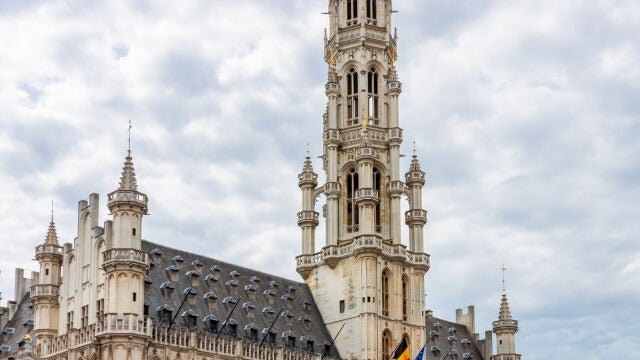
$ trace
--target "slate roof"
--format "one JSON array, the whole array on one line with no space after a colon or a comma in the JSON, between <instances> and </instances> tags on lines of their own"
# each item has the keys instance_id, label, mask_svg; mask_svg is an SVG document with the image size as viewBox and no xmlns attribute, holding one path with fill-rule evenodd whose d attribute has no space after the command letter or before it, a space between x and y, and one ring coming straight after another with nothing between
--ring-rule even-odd
<instances>
[{"instance_id":1,"label":"slate roof","mask_svg":"<svg viewBox=\"0 0 640 360\"><path fill-rule=\"evenodd\" d=\"M15 352L19 347L24 346L24 338L28 333L33 339L33 308L29 298L31 293L27 292L23 297L18 305L15 313L2 330L0 334L0 356L6 355L9 353Z\"/></svg>"},{"instance_id":2,"label":"slate roof","mask_svg":"<svg viewBox=\"0 0 640 360\"><path fill-rule=\"evenodd\" d=\"M332 339L326 327L308 286L304 283L294 281L259 271L239 266L143 240L141 249L149 254L151 263L150 273L145 279L145 294L144 299L147 315L156 322L167 323L171 317L178 313L174 327L195 328L199 331L220 331L227 317L237 303L228 323L234 325L236 330L235 338L248 337L260 342L281 308L282 310L270 332L276 346L294 347L298 350L307 351L308 341L313 343L312 351L318 353L323 352ZM228 326L225 327L220 336L232 336ZM178 314L181 303L187 293L187 299ZM211 321L217 322L217 329L211 328ZM338 357L334 346L333 353ZM167 310L171 314L162 314Z\"/></svg>"},{"instance_id":3,"label":"slate roof","mask_svg":"<svg viewBox=\"0 0 640 360\"><path fill-rule=\"evenodd\" d=\"M482 354L474 340L474 336L468 330L466 326L431 316L426 316L426 333L432 337L427 344L424 359L443 359L446 355L448 351L452 351L446 359L457 360L471 359L478 360L485 360Z\"/></svg>"}]
</instances>

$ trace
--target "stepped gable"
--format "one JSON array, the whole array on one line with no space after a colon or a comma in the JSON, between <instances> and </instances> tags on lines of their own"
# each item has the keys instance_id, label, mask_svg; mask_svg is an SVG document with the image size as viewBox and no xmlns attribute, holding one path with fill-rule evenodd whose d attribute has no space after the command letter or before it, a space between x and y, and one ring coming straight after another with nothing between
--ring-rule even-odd
<instances>
[{"instance_id":1,"label":"stepped gable","mask_svg":"<svg viewBox=\"0 0 640 360\"><path fill-rule=\"evenodd\" d=\"M426 329L427 335L433 335L427 344L424 359L435 359L442 360L451 348L455 351L450 354L448 358L455 359L469 359L482 360L484 358L474 339L474 335L469 332L466 326L453 322L448 321L431 316L426 316ZM471 357L465 357L465 354L470 354ZM439 350L435 349L434 346L438 346ZM455 332L449 330L455 329ZM456 339L449 339L453 337Z\"/></svg>"},{"instance_id":2,"label":"stepped gable","mask_svg":"<svg viewBox=\"0 0 640 360\"><path fill-rule=\"evenodd\" d=\"M0 334L0 357L5 356L10 353L14 353L25 345L24 339L27 334L33 339L33 309L30 300L30 294L28 291L22 298L17 308L15 313L7 323Z\"/></svg>"},{"instance_id":3,"label":"stepped gable","mask_svg":"<svg viewBox=\"0 0 640 360\"><path fill-rule=\"evenodd\" d=\"M185 295L189 294L173 325L176 328L195 328L202 332L216 332L211 327L211 321L217 321L218 332L237 300L238 304L230 319L229 324L236 324L236 338L253 338L257 329L257 342L260 342L280 309L283 308L271 331L275 337L275 346L293 347L298 350L322 353L332 340L308 286L302 283L195 254L143 240L141 249L148 253L151 262L150 273L145 279L145 311L154 322L167 324L169 318L163 315L164 310L170 311L172 316L175 315ZM220 336L232 336L227 325ZM338 354L334 346L333 353ZM309 340L313 346L309 347Z\"/></svg>"}]
</instances>

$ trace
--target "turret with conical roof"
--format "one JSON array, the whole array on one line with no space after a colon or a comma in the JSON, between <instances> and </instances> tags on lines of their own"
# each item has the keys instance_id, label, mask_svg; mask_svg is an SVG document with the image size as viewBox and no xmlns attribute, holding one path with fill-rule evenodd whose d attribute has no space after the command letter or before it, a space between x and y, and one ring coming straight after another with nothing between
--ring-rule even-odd
<instances>
[{"instance_id":1,"label":"turret with conical roof","mask_svg":"<svg viewBox=\"0 0 640 360\"><path fill-rule=\"evenodd\" d=\"M52 210L52 214L47 233L43 243L37 246L35 250L35 259L40 263L40 272L38 284L32 286L30 290L30 297L35 309L39 315L35 318L34 331L38 340L38 346L48 346L54 337L58 335L59 317L59 305L58 298L61 279L61 268L63 260L63 249L59 244Z\"/></svg>"},{"instance_id":2,"label":"turret with conical roof","mask_svg":"<svg viewBox=\"0 0 640 360\"><path fill-rule=\"evenodd\" d=\"M302 171L298 176L298 184L302 192L302 211L298 212L298 224L302 232L302 254L313 254L315 247L315 229L318 224L318 213L314 211L315 193L318 175L314 171L310 157L310 151L307 147L307 152Z\"/></svg>"}]
</instances>

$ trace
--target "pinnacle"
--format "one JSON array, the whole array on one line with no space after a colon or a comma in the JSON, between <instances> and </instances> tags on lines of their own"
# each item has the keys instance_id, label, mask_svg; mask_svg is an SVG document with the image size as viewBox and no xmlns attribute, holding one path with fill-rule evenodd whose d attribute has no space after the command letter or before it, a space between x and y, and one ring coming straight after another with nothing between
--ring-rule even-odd
<instances>
[{"instance_id":1,"label":"pinnacle","mask_svg":"<svg viewBox=\"0 0 640 360\"><path fill-rule=\"evenodd\" d=\"M137 183L136 179L134 166L132 161L131 150L128 150L127 156L126 156L121 176L119 188L118 190L130 190L137 191Z\"/></svg>"},{"instance_id":2,"label":"pinnacle","mask_svg":"<svg viewBox=\"0 0 640 360\"><path fill-rule=\"evenodd\" d=\"M412 156L412 160L410 166L410 171L421 171L420 164L416 153L414 151L414 155Z\"/></svg>"},{"instance_id":3,"label":"pinnacle","mask_svg":"<svg viewBox=\"0 0 640 360\"><path fill-rule=\"evenodd\" d=\"M52 218L49 224L48 232L46 237L45 239L45 243L48 244L58 245L58 241L56 229L54 220Z\"/></svg>"},{"instance_id":4,"label":"pinnacle","mask_svg":"<svg viewBox=\"0 0 640 360\"><path fill-rule=\"evenodd\" d=\"M507 298L506 291L503 290L502 295L500 310L499 315L499 320L512 320L511 315Z\"/></svg>"}]
</instances>

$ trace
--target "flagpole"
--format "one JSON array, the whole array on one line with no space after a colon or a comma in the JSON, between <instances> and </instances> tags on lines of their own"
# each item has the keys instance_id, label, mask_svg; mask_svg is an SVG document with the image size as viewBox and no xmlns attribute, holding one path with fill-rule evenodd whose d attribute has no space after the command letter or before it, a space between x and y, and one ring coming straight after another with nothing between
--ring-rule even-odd
<instances>
[{"instance_id":1,"label":"flagpole","mask_svg":"<svg viewBox=\"0 0 640 360\"><path fill-rule=\"evenodd\" d=\"M337 338L340 333L345 325L347 324L345 323L343 323L343 324L336 335L332 340L329 347L329 352L331 352L331 348L333 347L334 342ZM323 360L327 354L326 351L321 358L321 360Z\"/></svg>"},{"instance_id":2,"label":"flagpole","mask_svg":"<svg viewBox=\"0 0 640 360\"><path fill-rule=\"evenodd\" d=\"M261 347L266 338L269 334L271 330L278 318L280 314L283 310L283 307L281 307L278 313L271 324L267 331L267 332L262 339L259 345L259 349Z\"/></svg>"},{"instance_id":3,"label":"flagpole","mask_svg":"<svg viewBox=\"0 0 640 360\"><path fill-rule=\"evenodd\" d=\"M222 327L218 333L215 339L217 340L221 334L222 332L222 331L226 325L232 314L236 308L241 299L240 297L239 297L234 305L233 309L231 311L228 315Z\"/></svg>"},{"instance_id":4,"label":"flagpole","mask_svg":"<svg viewBox=\"0 0 640 360\"><path fill-rule=\"evenodd\" d=\"M390 354L388 360L391 360L391 356L393 356L397 350L404 340L404 336L401 340ZM407 345L408 347L408 344Z\"/></svg>"}]
</instances>

